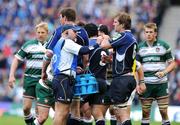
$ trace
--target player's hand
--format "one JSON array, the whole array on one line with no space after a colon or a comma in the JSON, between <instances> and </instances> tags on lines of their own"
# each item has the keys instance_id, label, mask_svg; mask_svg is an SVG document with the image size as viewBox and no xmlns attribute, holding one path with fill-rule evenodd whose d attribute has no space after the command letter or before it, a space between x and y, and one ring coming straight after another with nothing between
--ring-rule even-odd
<instances>
[{"instance_id":1,"label":"player's hand","mask_svg":"<svg viewBox=\"0 0 180 125\"><path fill-rule=\"evenodd\" d=\"M84 70L79 66L77 66L76 70L77 74L81 74L84 73Z\"/></svg>"},{"instance_id":2,"label":"player's hand","mask_svg":"<svg viewBox=\"0 0 180 125\"><path fill-rule=\"evenodd\" d=\"M112 55L102 55L101 60L103 63L112 63Z\"/></svg>"},{"instance_id":3,"label":"player's hand","mask_svg":"<svg viewBox=\"0 0 180 125\"><path fill-rule=\"evenodd\" d=\"M109 35L103 35L103 39L105 40L109 40L110 39Z\"/></svg>"},{"instance_id":4,"label":"player's hand","mask_svg":"<svg viewBox=\"0 0 180 125\"><path fill-rule=\"evenodd\" d=\"M46 72L42 72L41 77L41 78L44 83L47 79L47 75Z\"/></svg>"},{"instance_id":5,"label":"player's hand","mask_svg":"<svg viewBox=\"0 0 180 125\"><path fill-rule=\"evenodd\" d=\"M159 78L161 78L165 76L166 74L162 71L158 72L156 72L155 75L156 76Z\"/></svg>"},{"instance_id":6,"label":"player's hand","mask_svg":"<svg viewBox=\"0 0 180 125\"><path fill-rule=\"evenodd\" d=\"M137 93L141 95L142 94L146 91L146 87L145 83L140 83L142 84L138 84L136 88Z\"/></svg>"},{"instance_id":7,"label":"player's hand","mask_svg":"<svg viewBox=\"0 0 180 125\"><path fill-rule=\"evenodd\" d=\"M15 81L15 77L9 77L8 85L10 88L14 88Z\"/></svg>"},{"instance_id":8,"label":"player's hand","mask_svg":"<svg viewBox=\"0 0 180 125\"><path fill-rule=\"evenodd\" d=\"M97 39L96 43L98 43L100 45L103 40L103 37L102 36L98 36Z\"/></svg>"}]
</instances>

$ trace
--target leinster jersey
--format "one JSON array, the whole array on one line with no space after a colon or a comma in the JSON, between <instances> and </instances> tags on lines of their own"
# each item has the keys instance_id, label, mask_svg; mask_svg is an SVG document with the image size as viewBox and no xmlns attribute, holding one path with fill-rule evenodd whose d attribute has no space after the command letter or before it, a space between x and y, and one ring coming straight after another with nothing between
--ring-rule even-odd
<instances>
[{"instance_id":1,"label":"leinster jersey","mask_svg":"<svg viewBox=\"0 0 180 125\"><path fill-rule=\"evenodd\" d=\"M39 40L29 40L31 41L27 41L16 54L15 57L22 61L24 61L26 58L26 65L25 76L29 76L37 78L40 78L41 77L41 73L43 61L43 57L45 52L45 47L39 42L37 41Z\"/></svg>"},{"instance_id":2,"label":"leinster jersey","mask_svg":"<svg viewBox=\"0 0 180 125\"><path fill-rule=\"evenodd\" d=\"M106 63L103 63L101 59L103 55L108 55L107 51L99 47L99 48L96 49L91 52L90 51L89 58L90 63L89 68L91 72L92 73L94 74L96 78L100 78L105 80L106 79L106 75L107 65ZM96 43L96 39L90 39L89 41L89 45L92 46L94 46Z\"/></svg>"},{"instance_id":3,"label":"leinster jersey","mask_svg":"<svg viewBox=\"0 0 180 125\"><path fill-rule=\"evenodd\" d=\"M144 77L145 83L150 84L155 84L166 83L167 81L167 76L162 77L164 78L157 78L159 77L155 76L155 73L159 71L163 71L166 67L167 66L166 63L171 61L173 60L173 56L172 55L170 46L165 42L161 40L158 40L154 42L152 46L148 45L147 42L143 42L139 44L138 59L141 63L143 67L144 73Z\"/></svg>"},{"instance_id":4,"label":"leinster jersey","mask_svg":"<svg viewBox=\"0 0 180 125\"><path fill-rule=\"evenodd\" d=\"M126 30L126 31L121 33L117 33L115 37L113 37L113 39L110 43L113 49L114 49L113 58L113 77L117 77L124 74L132 72L132 69L134 61L136 56L137 46L137 42L135 38L131 32L129 31L131 30Z\"/></svg>"}]
</instances>

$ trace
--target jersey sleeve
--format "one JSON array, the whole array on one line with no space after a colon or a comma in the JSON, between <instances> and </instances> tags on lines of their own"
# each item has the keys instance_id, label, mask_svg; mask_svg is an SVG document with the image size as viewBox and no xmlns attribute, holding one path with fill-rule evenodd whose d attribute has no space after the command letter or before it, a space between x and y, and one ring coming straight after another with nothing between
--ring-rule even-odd
<instances>
[{"instance_id":1,"label":"jersey sleeve","mask_svg":"<svg viewBox=\"0 0 180 125\"><path fill-rule=\"evenodd\" d=\"M125 44L127 43L125 43L126 41L126 34L124 33L119 33L115 35L110 42L111 46L114 48L116 48Z\"/></svg>"},{"instance_id":2,"label":"jersey sleeve","mask_svg":"<svg viewBox=\"0 0 180 125\"><path fill-rule=\"evenodd\" d=\"M172 51L170 46L166 43L165 46L166 50L165 57L166 61L169 62L173 60L174 60L174 56L172 55Z\"/></svg>"},{"instance_id":3,"label":"jersey sleeve","mask_svg":"<svg viewBox=\"0 0 180 125\"><path fill-rule=\"evenodd\" d=\"M27 50L28 46L28 42L24 43L26 44L23 44L19 51L15 54L15 57L19 59L20 61L24 61L28 53L28 48Z\"/></svg>"},{"instance_id":4,"label":"jersey sleeve","mask_svg":"<svg viewBox=\"0 0 180 125\"><path fill-rule=\"evenodd\" d=\"M82 46L88 46L89 44L89 40L88 35L85 29L83 28L81 28L81 30L77 32L77 44L81 45Z\"/></svg>"},{"instance_id":5,"label":"jersey sleeve","mask_svg":"<svg viewBox=\"0 0 180 125\"><path fill-rule=\"evenodd\" d=\"M47 45L47 49L53 51L53 49L56 44L61 37L61 29L59 28L60 29L56 29L53 34L50 38Z\"/></svg>"}]
</instances>

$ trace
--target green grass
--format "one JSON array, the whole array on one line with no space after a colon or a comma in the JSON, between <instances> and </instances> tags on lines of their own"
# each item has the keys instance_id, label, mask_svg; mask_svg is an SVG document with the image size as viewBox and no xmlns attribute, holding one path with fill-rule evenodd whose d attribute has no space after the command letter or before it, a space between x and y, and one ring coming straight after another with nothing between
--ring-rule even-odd
<instances>
[{"instance_id":1,"label":"green grass","mask_svg":"<svg viewBox=\"0 0 180 125\"><path fill-rule=\"evenodd\" d=\"M25 125L24 121L22 117L10 116L5 116L1 117L0 115L0 125ZM44 125L52 125L52 119L48 119ZM150 125L161 125L161 123L159 122L154 122ZM133 122L133 125L140 125L140 122ZM172 122L171 125L179 125L180 123L178 123ZM108 120L107 125L110 125Z\"/></svg>"}]
</instances>

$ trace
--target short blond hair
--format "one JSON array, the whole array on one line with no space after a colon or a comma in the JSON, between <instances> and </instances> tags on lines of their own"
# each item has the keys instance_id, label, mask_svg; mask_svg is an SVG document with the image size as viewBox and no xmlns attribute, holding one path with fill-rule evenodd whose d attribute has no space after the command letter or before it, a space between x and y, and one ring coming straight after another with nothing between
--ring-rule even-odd
<instances>
[{"instance_id":1,"label":"short blond hair","mask_svg":"<svg viewBox=\"0 0 180 125\"><path fill-rule=\"evenodd\" d=\"M48 33L48 23L45 22L41 22L35 26L36 31L39 27L40 27L44 28Z\"/></svg>"},{"instance_id":2,"label":"short blond hair","mask_svg":"<svg viewBox=\"0 0 180 125\"><path fill-rule=\"evenodd\" d=\"M154 32L157 32L157 27L156 23L148 23L144 25L144 31L146 27L147 28L154 29Z\"/></svg>"}]
</instances>

